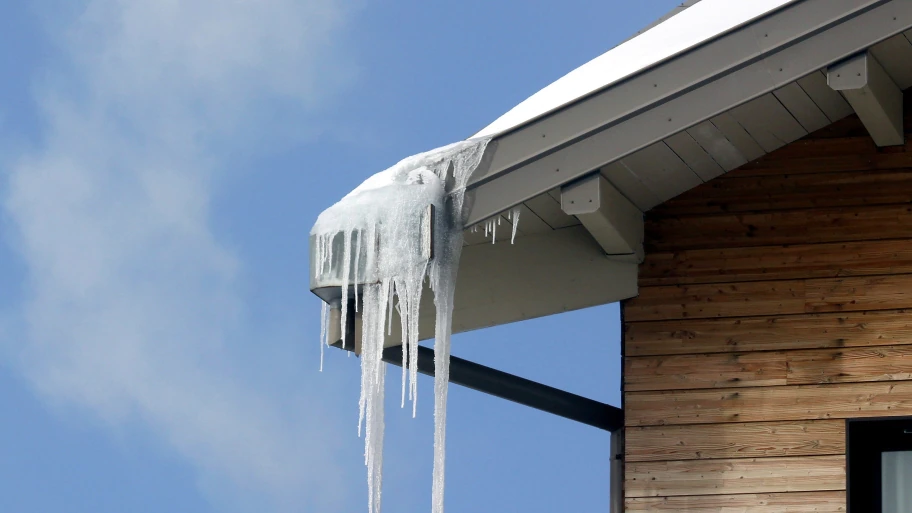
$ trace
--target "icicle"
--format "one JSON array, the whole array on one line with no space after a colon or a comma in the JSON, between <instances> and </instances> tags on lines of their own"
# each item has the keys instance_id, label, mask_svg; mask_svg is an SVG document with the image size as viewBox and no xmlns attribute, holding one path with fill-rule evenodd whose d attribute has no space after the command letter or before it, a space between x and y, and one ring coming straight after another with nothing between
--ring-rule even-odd
<instances>
[{"instance_id":1,"label":"icicle","mask_svg":"<svg viewBox=\"0 0 912 513\"><path fill-rule=\"evenodd\" d=\"M327 264L327 270L331 270L333 262L332 263L333 251L333 245L334 235L328 235L326 242L325 240L327 254L325 260Z\"/></svg>"},{"instance_id":2,"label":"icicle","mask_svg":"<svg viewBox=\"0 0 912 513\"><path fill-rule=\"evenodd\" d=\"M329 321L329 305L322 301L321 318L320 350L320 372L323 372L324 354L324 350L327 343L327 332Z\"/></svg>"},{"instance_id":3,"label":"icicle","mask_svg":"<svg viewBox=\"0 0 912 513\"><path fill-rule=\"evenodd\" d=\"M469 177L480 161L488 141L474 139L410 158L371 178L320 216L312 231L320 260L318 282L348 285L352 279L356 286L355 301L361 313L361 393L359 399L358 435L365 430L365 462L367 466L370 513L380 513L384 423L383 398L386 367L382 360L385 336L391 332L393 308L399 313L402 329L403 361L403 386L401 402L404 407L406 376L413 417L417 411L417 373L420 303L425 277L433 293L436 307L434 405L435 427L433 494L433 513L442 513L445 454L445 431L450 338L455 281L465 228L464 193ZM433 236L433 260L427 261L422 242L422 229L430 204L435 208ZM333 236L345 235L343 262L333 262ZM485 232L496 239L496 228L501 219L486 221ZM352 243L355 247L354 272L350 271ZM359 302L357 284L362 284ZM361 263L362 245L365 263Z\"/></svg>"},{"instance_id":4,"label":"icicle","mask_svg":"<svg viewBox=\"0 0 912 513\"><path fill-rule=\"evenodd\" d=\"M354 269L354 309L357 314L359 311L359 287L361 283L360 278L360 266L361 244L362 236L360 230L355 230L354 235L356 238L355 254Z\"/></svg>"},{"instance_id":5,"label":"icicle","mask_svg":"<svg viewBox=\"0 0 912 513\"><path fill-rule=\"evenodd\" d=\"M497 224L499 224L500 223L496 223L492 220L491 219L492 233L492 243L493 245L496 241L496 232ZM500 219L498 216L498 220Z\"/></svg>"},{"instance_id":6,"label":"icicle","mask_svg":"<svg viewBox=\"0 0 912 513\"><path fill-rule=\"evenodd\" d=\"M517 207L510 211L510 216L512 223L512 227L511 244L514 244L515 238L517 233L520 215L521 211L519 207Z\"/></svg>"},{"instance_id":7,"label":"icicle","mask_svg":"<svg viewBox=\"0 0 912 513\"><path fill-rule=\"evenodd\" d=\"M401 378L401 401L400 408L404 408L406 399L406 393L408 373L408 326L407 293L405 284L397 282L396 287L398 300L397 309L400 317L402 361L401 362L402 371Z\"/></svg>"},{"instance_id":8,"label":"icicle","mask_svg":"<svg viewBox=\"0 0 912 513\"><path fill-rule=\"evenodd\" d=\"M387 323L388 323L387 336L392 335L392 325L394 301L394 287L391 285L389 289Z\"/></svg>"},{"instance_id":9,"label":"icicle","mask_svg":"<svg viewBox=\"0 0 912 513\"><path fill-rule=\"evenodd\" d=\"M341 332L342 348L346 348L349 297L349 282L351 271L350 267L351 255L351 233L347 231L343 233L343 252L342 271L341 290L342 294L341 303Z\"/></svg>"},{"instance_id":10,"label":"icicle","mask_svg":"<svg viewBox=\"0 0 912 513\"><path fill-rule=\"evenodd\" d=\"M428 266L426 262L420 269L416 269L414 275L410 277L407 290L409 311L408 316L408 331L407 336L408 342L410 398L412 402L412 418L416 417L417 409L418 356L419 352L419 319L420 303L422 295L424 278Z\"/></svg>"},{"instance_id":11,"label":"icicle","mask_svg":"<svg viewBox=\"0 0 912 513\"><path fill-rule=\"evenodd\" d=\"M317 268L320 275L324 274L325 270L325 261L323 251L323 244L322 244L324 236L321 234L315 237L316 245L316 257L318 261Z\"/></svg>"},{"instance_id":12,"label":"icicle","mask_svg":"<svg viewBox=\"0 0 912 513\"><path fill-rule=\"evenodd\" d=\"M362 396L364 413L359 421L359 430L362 421L365 429L365 464L368 470L369 512L380 513L381 494L384 424L384 412L383 403L385 375L386 366L382 360L384 345L384 334L386 305L389 295L390 280L386 279L377 284L367 285L364 292L365 307L362 316L362 351L361 355L362 371Z\"/></svg>"}]
</instances>

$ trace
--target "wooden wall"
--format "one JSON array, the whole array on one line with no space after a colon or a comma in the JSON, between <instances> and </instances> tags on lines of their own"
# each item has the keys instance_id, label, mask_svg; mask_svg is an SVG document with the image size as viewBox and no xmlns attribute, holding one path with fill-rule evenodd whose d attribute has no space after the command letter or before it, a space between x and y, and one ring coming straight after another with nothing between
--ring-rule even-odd
<instances>
[{"instance_id":1,"label":"wooden wall","mask_svg":"<svg viewBox=\"0 0 912 513\"><path fill-rule=\"evenodd\" d=\"M855 117L848 118L667 202L647 214L647 257L640 271L640 295L623 305L624 325L625 490L627 511L744 512L845 512L845 418L912 414L912 137L904 147L877 149ZM912 123L907 108L907 134Z\"/></svg>"}]
</instances>

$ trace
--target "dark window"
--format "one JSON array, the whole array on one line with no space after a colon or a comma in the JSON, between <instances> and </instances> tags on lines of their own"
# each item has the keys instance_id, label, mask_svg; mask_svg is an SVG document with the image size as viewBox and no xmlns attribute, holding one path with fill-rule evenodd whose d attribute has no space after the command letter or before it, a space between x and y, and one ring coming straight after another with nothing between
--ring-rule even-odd
<instances>
[{"instance_id":1,"label":"dark window","mask_svg":"<svg viewBox=\"0 0 912 513\"><path fill-rule=\"evenodd\" d=\"M847 469L848 513L912 513L912 417L847 420Z\"/></svg>"}]
</instances>

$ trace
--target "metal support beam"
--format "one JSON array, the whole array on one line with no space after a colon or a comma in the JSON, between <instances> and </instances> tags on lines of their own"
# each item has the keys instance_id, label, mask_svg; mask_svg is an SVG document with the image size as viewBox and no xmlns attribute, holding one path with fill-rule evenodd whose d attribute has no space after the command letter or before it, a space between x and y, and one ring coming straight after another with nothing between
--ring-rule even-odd
<instances>
[{"instance_id":1,"label":"metal support beam","mask_svg":"<svg viewBox=\"0 0 912 513\"><path fill-rule=\"evenodd\" d=\"M576 216L604 250L607 256L612 259L636 263L642 263L644 256L643 244L644 232L643 213L600 174L596 173L561 188L561 207L566 214Z\"/></svg>"},{"instance_id":2,"label":"metal support beam","mask_svg":"<svg viewBox=\"0 0 912 513\"><path fill-rule=\"evenodd\" d=\"M829 86L836 91L840 91L852 107L878 146L904 145L905 141L903 129L903 93L870 52L864 51L827 68L827 78Z\"/></svg>"},{"instance_id":3,"label":"metal support beam","mask_svg":"<svg viewBox=\"0 0 912 513\"><path fill-rule=\"evenodd\" d=\"M623 426L623 413L619 408L567 392L456 357L450 356L450 382L481 392L608 431L615 432ZM434 377L434 354L432 349L420 346L418 358L418 372ZM384 349L383 361L400 367L403 361L401 345ZM333 346L341 349L341 342L335 342Z\"/></svg>"}]
</instances>

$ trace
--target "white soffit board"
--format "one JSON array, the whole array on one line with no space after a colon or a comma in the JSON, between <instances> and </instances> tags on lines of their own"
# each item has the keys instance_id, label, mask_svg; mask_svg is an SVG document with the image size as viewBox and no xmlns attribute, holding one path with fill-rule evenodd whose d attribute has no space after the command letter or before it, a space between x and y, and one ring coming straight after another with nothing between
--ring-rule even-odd
<instances>
[{"instance_id":1,"label":"white soffit board","mask_svg":"<svg viewBox=\"0 0 912 513\"><path fill-rule=\"evenodd\" d=\"M574 70L522 102L479 132L474 137L490 136L510 130L595 92L651 66L670 58L711 39L797 0L702 0L635 38L629 40Z\"/></svg>"},{"instance_id":2,"label":"white soffit board","mask_svg":"<svg viewBox=\"0 0 912 513\"><path fill-rule=\"evenodd\" d=\"M505 242L478 244L465 247L461 257L454 301L453 334L611 303L638 295L637 264L610 260L605 257L603 250L582 225L515 239L515 245ZM433 338L435 322L434 295L426 288L422 294L419 321L419 335L421 339ZM385 347L401 344L401 320L394 308L390 334L385 340Z\"/></svg>"}]
</instances>

